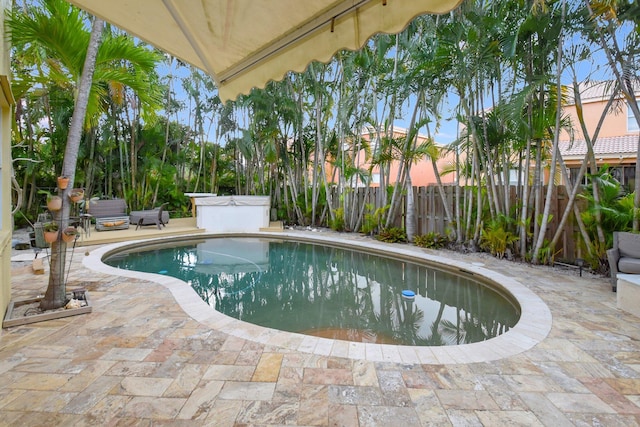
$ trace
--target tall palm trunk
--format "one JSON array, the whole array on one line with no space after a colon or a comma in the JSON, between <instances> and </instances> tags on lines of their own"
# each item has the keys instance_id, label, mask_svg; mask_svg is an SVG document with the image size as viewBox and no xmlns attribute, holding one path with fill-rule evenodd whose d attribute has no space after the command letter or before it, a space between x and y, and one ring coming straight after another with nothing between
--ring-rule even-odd
<instances>
[{"instance_id":1,"label":"tall palm trunk","mask_svg":"<svg viewBox=\"0 0 640 427\"><path fill-rule=\"evenodd\" d=\"M567 188L570 195L566 208L558 225L556 233L551 242L551 247L555 246L559 240L570 212L574 212L589 255L593 251L590 238L586 232L578 210L574 202L581 187L580 183L583 178L590 160L594 155L593 144L597 139L605 118L614 102L617 94L613 91L603 110L592 136L589 135L584 117L582 103L579 90L579 86L574 73L573 89L577 115L580 126L584 136L587 147L587 151L580 167L578 174L574 183L569 182L569 174L565 172L565 180L568 183ZM593 186L595 191L597 184L594 179ZM561 166L565 169L564 163L561 158ZM596 224L601 231L600 221ZM598 209L596 213L600 213ZM573 183L573 188L570 187ZM596 193L594 190L594 197Z\"/></svg>"},{"instance_id":2,"label":"tall palm trunk","mask_svg":"<svg viewBox=\"0 0 640 427\"><path fill-rule=\"evenodd\" d=\"M423 92L421 90L416 97L416 103L414 107L406 137L404 147L399 164L398 171L390 205L390 206L385 223L385 227L390 227L394 218L401 199L400 194L404 187L402 184L402 174L409 175L410 171L410 166L412 162L411 158L411 152L415 142L415 138L413 137L414 129L417 119L423 96ZM407 209L413 209L413 206L407 206Z\"/></svg>"},{"instance_id":3,"label":"tall palm trunk","mask_svg":"<svg viewBox=\"0 0 640 427\"><path fill-rule=\"evenodd\" d=\"M446 196L437 163L439 157L441 152L439 148L434 144L431 135L430 126L426 125L428 140L432 141L432 145L428 156L431 162L437 186L441 199L446 219L447 224L453 224L453 219L450 207L449 202ZM458 230L451 230L457 240L458 236Z\"/></svg>"},{"instance_id":4,"label":"tall palm trunk","mask_svg":"<svg viewBox=\"0 0 640 427\"><path fill-rule=\"evenodd\" d=\"M410 173L407 173L406 178L406 200L405 227L407 239L408 242L413 242L416 231L415 199L414 194L414 190L412 184Z\"/></svg>"},{"instance_id":5,"label":"tall palm trunk","mask_svg":"<svg viewBox=\"0 0 640 427\"><path fill-rule=\"evenodd\" d=\"M317 208L319 193L319 178L321 164L324 162L324 157L323 138L321 129L322 93L319 89L316 94L315 128L315 147L312 188L311 213L311 224L312 226L316 225L316 216L318 215Z\"/></svg>"},{"instance_id":6,"label":"tall palm trunk","mask_svg":"<svg viewBox=\"0 0 640 427\"><path fill-rule=\"evenodd\" d=\"M523 256L527 253L527 238L530 230L529 223L529 213L530 209L529 205L530 179L530 161L529 161L531 153L531 138L527 137L525 156L526 161L524 163L524 175L523 184L521 192L521 206L519 227L520 235L519 239L520 243L520 255Z\"/></svg>"},{"instance_id":7,"label":"tall palm trunk","mask_svg":"<svg viewBox=\"0 0 640 427\"><path fill-rule=\"evenodd\" d=\"M101 41L102 31L104 25L102 20L96 17L93 22L91 35L83 68L78 87L78 92L70 124L61 175L70 177L69 185L66 190L59 190L64 200L68 200L68 195L73 185L82 133L95 66L97 53ZM67 246L65 242L59 240L52 244L49 283L44 297L41 301L40 307L45 310L62 307L66 301L65 267ZM70 208L69 203L63 203L63 209L54 214L54 220L59 223L60 229L64 229L68 225Z\"/></svg>"},{"instance_id":8,"label":"tall palm trunk","mask_svg":"<svg viewBox=\"0 0 640 427\"><path fill-rule=\"evenodd\" d=\"M550 219L551 200L554 188L554 180L557 164L557 159L559 152L559 142L562 108L562 88L561 81L563 53L563 34L561 30L558 38L556 74L556 88L557 92L556 107L556 117L552 150L551 157L550 174L544 206L544 209L538 237L533 250L532 261L535 264L539 262L538 256L543 245L548 223ZM561 22L564 22L566 7L565 1L562 2L562 9ZM551 247L552 254L555 249Z\"/></svg>"}]
</instances>

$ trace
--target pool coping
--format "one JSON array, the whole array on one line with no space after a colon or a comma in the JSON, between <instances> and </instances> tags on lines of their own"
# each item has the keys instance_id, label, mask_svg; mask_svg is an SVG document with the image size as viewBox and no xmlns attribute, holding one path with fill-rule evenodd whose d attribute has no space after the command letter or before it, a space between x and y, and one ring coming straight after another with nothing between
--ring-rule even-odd
<instances>
[{"instance_id":1,"label":"pool coping","mask_svg":"<svg viewBox=\"0 0 640 427\"><path fill-rule=\"evenodd\" d=\"M178 239L174 236L115 243L94 249L83 260L83 266L102 273L145 280L161 285L169 290L180 307L193 319L215 330L248 340L264 344L321 356L332 356L360 360L413 364L457 364L487 362L516 355L532 348L548 336L552 325L551 311L541 298L517 280L503 275L477 263L470 263L427 253L414 246L403 247L370 240L359 241L335 234L327 234L287 231L281 232L231 233L201 233L182 236ZM119 269L102 263L102 257L123 248L176 240L216 238L221 237L260 237L280 239L290 239L341 246L380 254L395 255L405 259L421 260L430 263L436 263L444 267L479 276L485 280L494 283L512 296L521 307L521 317L517 324L504 334L483 342L450 346L411 346L352 342L311 336L263 327L232 318L213 309L186 283L181 280L164 275Z\"/></svg>"}]
</instances>

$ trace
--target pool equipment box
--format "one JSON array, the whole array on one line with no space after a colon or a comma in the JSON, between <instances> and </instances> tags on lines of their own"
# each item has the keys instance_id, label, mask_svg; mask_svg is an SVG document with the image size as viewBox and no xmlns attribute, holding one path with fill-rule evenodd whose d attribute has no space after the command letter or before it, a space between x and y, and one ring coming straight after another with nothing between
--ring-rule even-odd
<instances>
[{"instance_id":1,"label":"pool equipment box","mask_svg":"<svg viewBox=\"0 0 640 427\"><path fill-rule=\"evenodd\" d=\"M270 196L218 196L216 197L202 197L194 199L196 207L196 221L197 227L214 233L235 232L256 232L263 228L269 227L270 211Z\"/></svg>"}]
</instances>

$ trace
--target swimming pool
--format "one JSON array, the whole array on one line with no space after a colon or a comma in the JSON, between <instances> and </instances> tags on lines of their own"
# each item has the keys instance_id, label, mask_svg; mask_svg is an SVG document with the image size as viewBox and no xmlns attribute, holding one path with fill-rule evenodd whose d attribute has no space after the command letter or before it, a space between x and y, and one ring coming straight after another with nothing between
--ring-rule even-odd
<instances>
[{"instance_id":1,"label":"swimming pool","mask_svg":"<svg viewBox=\"0 0 640 427\"><path fill-rule=\"evenodd\" d=\"M520 306L509 294L470 275L446 270L424 262L412 262L332 245L282 239L247 237L224 237L175 242L133 248L115 253L104 259L105 263L117 268L172 276L188 283L207 304L223 314L250 323L274 329L327 338L358 342L420 346L438 346L466 344L488 340L508 331L516 324L520 316Z\"/></svg>"},{"instance_id":2,"label":"swimming pool","mask_svg":"<svg viewBox=\"0 0 640 427\"><path fill-rule=\"evenodd\" d=\"M109 276L118 276L122 278L124 285L134 287L137 292L169 292L179 307L192 319L212 331L223 333L235 338L267 346L275 351L309 354L320 358L328 356L373 362L384 362L410 364L461 364L493 361L519 354L536 346L549 335L552 325L552 316L548 306L520 280L527 279L512 276L507 261L496 261L490 269L485 263L488 259L469 254L459 254L446 251L431 251L408 245L387 244L351 233L313 232L298 230L286 230L282 232L226 233L226 237L268 237L318 243L356 249L371 253L390 255L401 259L418 260L444 267L454 271L462 271L488 281L498 288L509 294L518 302L521 312L519 322L507 332L487 341L453 346L409 346L355 342L298 334L260 326L232 318L212 309L186 282L166 275L119 269L104 264L102 260L121 251L188 239L202 239L221 236L201 233L178 237L170 236L153 239L145 239L116 243L88 248L82 261L83 265L95 273L93 280L104 281Z\"/></svg>"}]
</instances>

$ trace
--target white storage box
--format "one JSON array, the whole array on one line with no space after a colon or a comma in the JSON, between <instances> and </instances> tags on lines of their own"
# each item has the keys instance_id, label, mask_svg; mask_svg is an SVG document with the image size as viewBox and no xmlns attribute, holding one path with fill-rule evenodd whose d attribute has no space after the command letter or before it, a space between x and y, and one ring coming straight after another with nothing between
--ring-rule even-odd
<instances>
[{"instance_id":1,"label":"white storage box","mask_svg":"<svg viewBox=\"0 0 640 427\"><path fill-rule=\"evenodd\" d=\"M198 228L202 228L210 232L218 233L233 232L258 232L261 228L265 228L269 226L270 200L270 196L219 196L215 197L204 197L195 199L196 209L196 223Z\"/></svg>"}]
</instances>

